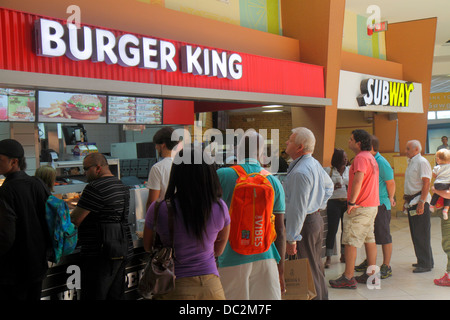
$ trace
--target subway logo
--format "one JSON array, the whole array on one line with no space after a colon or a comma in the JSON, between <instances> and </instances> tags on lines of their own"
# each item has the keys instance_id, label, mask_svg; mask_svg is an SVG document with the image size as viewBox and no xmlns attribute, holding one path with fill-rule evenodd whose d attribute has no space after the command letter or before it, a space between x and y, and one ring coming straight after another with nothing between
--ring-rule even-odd
<instances>
[{"instance_id":1,"label":"subway logo","mask_svg":"<svg viewBox=\"0 0 450 320\"><path fill-rule=\"evenodd\" d=\"M357 97L358 105L360 106L375 105L399 107L409 107L409 102L410 94L414 89L414 84L411 82L397 82L370 78L362 81L360 86L361 90L361 94Z\"/></svg>"}]
</instances>

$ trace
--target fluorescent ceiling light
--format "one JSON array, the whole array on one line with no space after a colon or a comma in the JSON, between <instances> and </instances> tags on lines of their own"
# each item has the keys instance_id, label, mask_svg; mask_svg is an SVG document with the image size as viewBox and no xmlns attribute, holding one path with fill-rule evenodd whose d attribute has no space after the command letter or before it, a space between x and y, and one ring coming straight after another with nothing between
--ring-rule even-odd
<instances>
[{"instance_id":1,"label":"fluorescent ceiling light","mask_svg":"<svg viewBox=\"0 0 450 320\"><path fill-rule=\"evenodd\" d=\"M262 108L281 108L284 106L280 105L265 105L267 106L262 106Z\"/></svg>"},{"instance_id":2,"label":"fluorescent ceiling light","mask_svg":"<svg viewBox=\"0 0 450 320\"><path fill-rule=\"evenodd\" d=\"M283 110L281 110L275 109L277 110L273 109L275 110L265 110L261 112L265 112L272 113L279 112L283 112Z\"/></svg>"}]
</instances>

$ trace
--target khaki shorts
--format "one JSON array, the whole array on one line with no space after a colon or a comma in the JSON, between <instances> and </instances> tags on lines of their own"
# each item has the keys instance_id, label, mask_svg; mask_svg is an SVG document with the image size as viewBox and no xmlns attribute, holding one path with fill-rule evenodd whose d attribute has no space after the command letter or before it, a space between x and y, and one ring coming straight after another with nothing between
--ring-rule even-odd
<instances>
[{"instance_id":1,"label":"khaki shorts","mask_svg":"<svg viewBox=\"0 0 450 320\"><path fill-rule=\"evenodd\" d=\"M174 291L164 295L154 296L154 300L225 300L225 297L222 285L219 277L214 274L207 275L188 277L176 278Z\"/></svg>"},{"instance_id":2,"label":"khaki shorts","mask_svg":"<svg viewBox=\"0 0 450 320\"><path fill-rule=\"evenodd\" d=\"M351 214L344 212L343 227L343 234L342 243L346 245L350 245L359 248L365 243L370 243L375 242L374 229L374 221L376 217L378 211L378 207L360 207L353 209Z\"/></svg>"}]
</instances>

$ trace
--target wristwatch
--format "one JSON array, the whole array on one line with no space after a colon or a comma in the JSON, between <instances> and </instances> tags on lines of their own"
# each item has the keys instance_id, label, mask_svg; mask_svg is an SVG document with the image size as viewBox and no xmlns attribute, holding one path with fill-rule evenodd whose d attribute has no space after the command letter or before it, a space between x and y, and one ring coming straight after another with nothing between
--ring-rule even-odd
<instances>
[{"instance_id":1,"label":"wristwatch","mask_svg":"<svg viewBox=\"0 0 450 320\"><path fill-rule=\"evenodd\" d=\"M357 203L352 203L349 201L346 203L350 206L355 206L356 204Z\"/></svg>"},{"instance_id":2,"label":"wristwatch","mask_svg":"<svg viewBox=\"0 0 450 320\"><path fill-rule=\"evenodd\" d=\"M297 241L287 241L289 245L290 244L291 245L296 244Z\"/></svg>"},{"instance_id":3,"label":"wristwatch","mask_svg":"<svg viewBox=\"0 0 450 320\"><path fill-rule=\"evenodd\" d=\"M419 202L425 203L427 201L420 199L419 198Z\"/></svg>"}]
</instances>

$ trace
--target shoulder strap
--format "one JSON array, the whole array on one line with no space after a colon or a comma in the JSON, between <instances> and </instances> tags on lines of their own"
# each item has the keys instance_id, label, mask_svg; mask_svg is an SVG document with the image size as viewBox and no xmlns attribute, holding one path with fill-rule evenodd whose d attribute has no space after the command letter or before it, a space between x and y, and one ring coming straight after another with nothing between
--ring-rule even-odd
<instances>
[{"instance_id":1,"label":"shoulder strap","mask_svg":"<svg viewBox=\"0 0 450 320\"><path fill-rule=\"evenodd\" d=\"M237 173L239 177L244 176L248 175L247 174L247 173L243 168L242 166L238 165L230 167Z\"/></svg>"},{"instance_id":2,"label":"shoulder strap","mask_svg":"<svg viewBox=\"0 0 450 320\"><path fill-rule=\"evenodd\" d=\"M51 193L49 189L42 179L38 178L40 177L32 176L35 180L39 181L39 182L42 186L44 190L46 195L47 195L47 199L51 194Z\"/></svg>"},{"instance_id":3,"label":"shoulder strap","mask_svg":"<svg viewBox=\"0 0 450 320\"><path fill-rule=\"evenodd\" d=\"M230 167L235 170L239 177L247 175L247 173L243 167L239 165L234 166ZM271 175L271 173L265 169L263 167L259 173L265 176Z\"/></svg>"},{"instance_id":4,"label":"shoulder strap","mask_svg":"<svg viewBox=\"0 0 450 320\"><path fill-rule=\"evenodd\" d=\"M329 174L331 178L332 176L332 175L334 167L332 166L330 169L330 173Z\"/></svg>"},{"instance_id":5,"label":"shoulder strap","mask_svg":"<svg viewBox=\"0 0 450 320\"><path fill-rule=\"evenodd\" d=\"M174 235L173 228L173 217L174 213L172 205L170 199L166 199L165 201L167 206L168 212L169 233L170 235L170 247L173 247L173 239ZM159 212L159 208L162 202L158 201L157 201L155 205L154 221L153 232L153 246L155 246L157 239L157 225ZM159 241L159 236L158 239Z\"/></svg>"},{"instance_id":6,"label":"shoulder strap","mask_svg":"<svg viewBox=\"0 0 450 320\"><path fill-rule=\"evenodd\" d=\"M154 215L153 236L153 246L157 245L156 244L157 238L157 223L158 219L159 209L161 203L158 200L155 204Z\"/></svg>"},{"instance_id":7,"label":"shoulder strap","mask_svg":"<svg viewBox=\"0 0 450 320\"><path fill-rule=\"evenodd\" d=\"M166 199L165 201L168 209L168 220L169 226L170 242L170 246L173 247L174 228L173 227L174 210L170 199Z\"/></svg>"}]
</instances>

